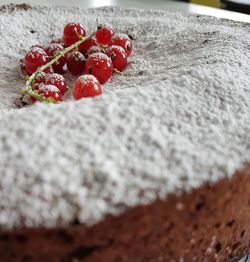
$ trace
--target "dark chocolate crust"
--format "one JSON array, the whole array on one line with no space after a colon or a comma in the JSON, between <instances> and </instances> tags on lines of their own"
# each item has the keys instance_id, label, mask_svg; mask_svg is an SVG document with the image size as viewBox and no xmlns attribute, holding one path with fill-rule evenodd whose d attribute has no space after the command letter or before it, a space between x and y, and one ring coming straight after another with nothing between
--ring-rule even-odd
<instances>
[{"instance_id":1,"label":"dark chocolate crust","mask_svg":"<svg viewBox=\"0 0 250 262\"><path fill-rule=\"evenodd\" d=\"M23 10L25 11L32 8L31 5L24 3L20 3L22 4L14 4L0 5L0 12L4 12L8 11L9 12L13 12L15 10Z\"/></svg>"},{"instance_id":2,"label":"dark chocolate crust","mask_svg":"<svg viewBox=\"0 0 250 262\"><path fill-rule=\"evenodd\" d=\"M23 229L10 232L0 232L0 253L1 261L69 261L74 262L79 261L94 262L103 261L107 262L112 261L178 261L182 258L186 261L229 261L233 258L246 255L250 245L250 169L247 165L243 170L239 171L231 178L225 178L213 185L205 185L181 196L170 196L164 201L156 201L150 205L137 207L118 217L109 216L101 223L89 228L83 225L73 225L66 229L59 228L55 229Z\"/></svg>"}]
</instances>

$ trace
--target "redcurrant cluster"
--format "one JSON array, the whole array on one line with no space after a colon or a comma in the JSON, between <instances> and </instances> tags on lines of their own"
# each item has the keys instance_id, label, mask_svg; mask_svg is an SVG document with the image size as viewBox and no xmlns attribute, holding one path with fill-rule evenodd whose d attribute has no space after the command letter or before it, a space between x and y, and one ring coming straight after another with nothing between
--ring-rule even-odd
<instances>
[{"instance_id":1,"label":"redcurrant cluster","mask_svg":"<svg viewBox=\"0 0 250 262\"><path fill-rule=\"evenodd\" d=\"M109 26L98 26L96 32L86 37L86 30L80 23L68 23L64 28L62 39L54 40L46 47L39 45L32 46L20 64L22 76L27 78L26 87L24 94L30 95L32 102L37 100L51 102L61 102L64 95L69 89L63 75L67 70L74 75L81 75L73 84L72 94L74 99L79 99L85 97L93 97L101 94L102 90L101 85L107 82L114 72L120 72L124 70L128 62L128 58L131 54L132 50L132 41L126 34L115 34L114 29Z\"/></svg>"}]
</instances>

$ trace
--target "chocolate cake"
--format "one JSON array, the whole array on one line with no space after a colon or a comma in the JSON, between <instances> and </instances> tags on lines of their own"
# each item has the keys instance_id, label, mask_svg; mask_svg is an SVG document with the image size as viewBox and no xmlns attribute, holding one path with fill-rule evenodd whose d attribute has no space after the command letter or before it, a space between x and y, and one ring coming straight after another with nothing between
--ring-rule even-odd
<instances>
[{"instance_id":1,"label":"chocolate cake","mask_svg":"<svg viewBox=\"0 0 250 262\"><path fill-rule=\"evenodd\" d=\"M52 7L31 7L27 5L11 5L0 8L1 59L0 107L0 261L187 261L247 261L250 243L250 166L250 98L250 43L249 24L197 15L172 13L165 11L126 9L111 7L85 10L80 8ZM51 39L60 37L64 24L70 21L82 22L90 32L94 29L96 18L110 24L124 33L129 33L134 40L134 51L125 74L112 77L111 81L103 86L104 95L93 99L83 99L77 102L69 100L57 105L38 103L18 110L14 101L19 98L24 84L18 73L19 61L31 45L39 43L47 44ZM73 77L66 75L67 81L72 84Z\"/></svg>"}]
</instances>

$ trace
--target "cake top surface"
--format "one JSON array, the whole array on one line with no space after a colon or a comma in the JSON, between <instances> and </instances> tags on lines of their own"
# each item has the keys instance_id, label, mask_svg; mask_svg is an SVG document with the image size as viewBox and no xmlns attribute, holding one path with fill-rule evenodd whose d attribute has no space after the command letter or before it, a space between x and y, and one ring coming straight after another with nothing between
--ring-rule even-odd
<instances>
[{"instance_id":1,"label":"cake top surface","mask_svg":"<svg viewBox=\"0 0 250 262\"><path fill-rule=\"evenodd\" d=\"M129 207L150 202L157 198L164 198L171 193L179 193L199 186L207 181L215 181L224 176L229 176L246 161L250 161L250 24L197 15L184 15L163 11L147 11L134 9L106 8L85 10L77 8L53 7L35 7L26 11L18 9L8 13L8 8L0 12L0 34L2 38L0 49L0 67L2 75L0 84L0 227L66 225L76 220L90 225L101 220L107 214L117 214ZM122 33L129 32L134 38L134 53L123 76L113 76L110 82L104 85L104 94L97 98L66 102L56 105L37 103L32 106L20 109L14 108L14 100L19 96L24 84L18 73L19 61L32 44L48 44L50 40L61 36L64 25L70 21L80 22L86 26L89 32L94 30L97 17L100 22L108 23ZM72 81L72 77L68 76L68 81Z\"/></svg>"}]
</instances>

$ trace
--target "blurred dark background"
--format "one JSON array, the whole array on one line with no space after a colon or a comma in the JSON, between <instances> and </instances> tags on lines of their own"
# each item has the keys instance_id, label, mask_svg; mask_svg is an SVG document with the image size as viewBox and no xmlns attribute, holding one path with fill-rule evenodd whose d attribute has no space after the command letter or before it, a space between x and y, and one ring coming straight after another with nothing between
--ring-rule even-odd
<instances>
[{"instance_id":1,"label":"blurred dark background","mask_svg":"<svg viewBox=\"0 0 250 262\"><path fill-rule=\"evenodd\" d=\"M110 6L131 7L149 9L166 9L172 11L187 12L192 13L196 13L214 16L222 18L230 19L239 21L250 22L250 0L70 0L72 1L66 0L0 0L0 5L12 3L16 4L19 3L19 4L24 2L33 5L45 5L52 6L56 5L75 6L79 6L85 8L91 8L105 6ZM226 10L234 11L235 12L230 12Z\"/></svg>"},{"instance_id":2,"label":"blurred dark background","mask_svg":"<svg viewBox=\"0 0 250 262\"><path fill-rule=\"evenodd\" d=\"M250 14L250 0L178 0L180 1L192 3L197 4L204 5L217 8L239 12L243 13Z\"/></svg>"}]
</instances>

